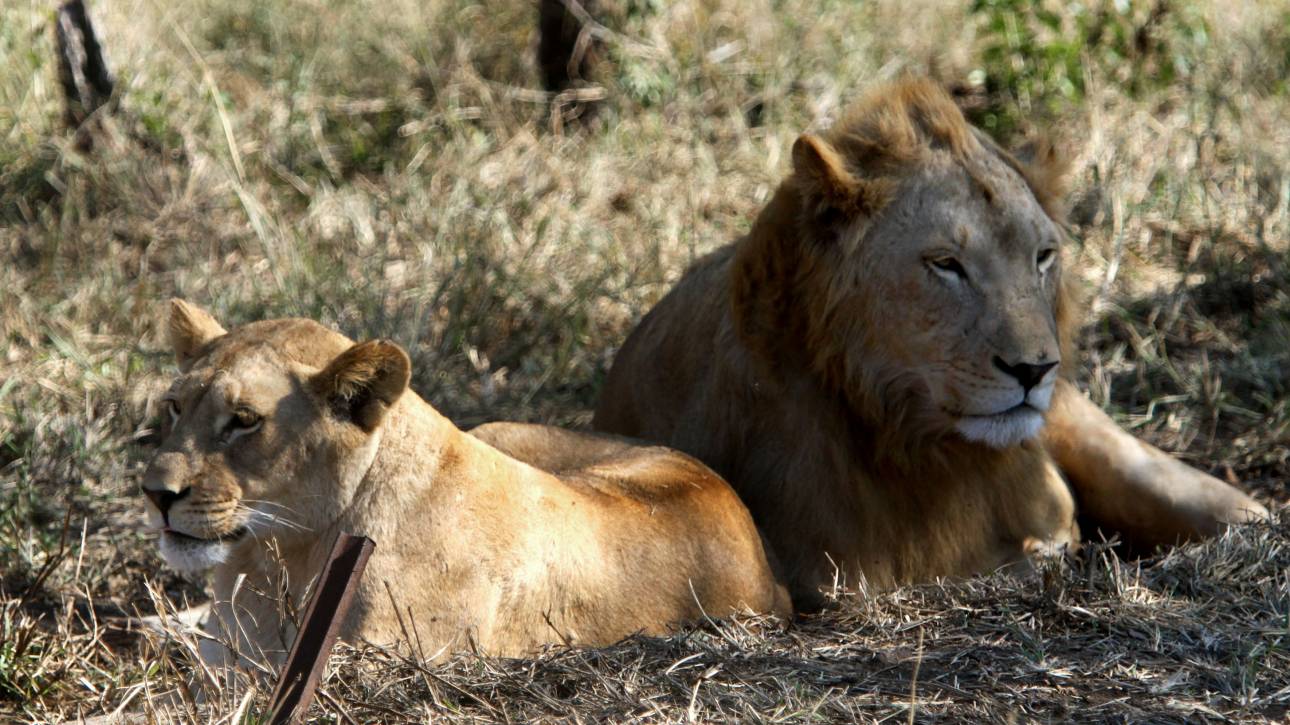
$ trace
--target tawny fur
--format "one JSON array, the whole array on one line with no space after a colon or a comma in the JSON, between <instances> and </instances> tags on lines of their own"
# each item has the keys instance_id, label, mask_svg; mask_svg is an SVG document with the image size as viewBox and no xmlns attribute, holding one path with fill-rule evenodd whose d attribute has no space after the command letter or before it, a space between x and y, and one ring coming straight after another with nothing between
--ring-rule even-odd
<instances>
[{"instance_id":1,"label":"tawny fur","mask_svg":"<svg viewBox=\"0 0 1290 725\"><path fill-rule=\"evenodd\" d=\"M794 146L793 169L744 238L698 262L640 324L619 353L602 394L594 425L603 430L660 441L700 458L732 482L764 532L800 607L816 603L819 589L836 581L872 589L986 571L1077 542L1075 496L1056 465L1081 461L1102 442L1129 438L1051 372L1038 396L1003 374L997 361L1070 365L1075 317L1058 250L1062 162L1047 143L1035 148L1029 160L1007 153L969 125L944 91L928 81L912 80L881 87L863 99L822 136L803 135ZM1119 515L1101 522L1149 543L1164 543L1261 515L1262 506L1212 478L1193 471L1160 453L1140 456L1131 475L1122 456L1102 445L1106 467L1072 479L1107 500L1122 492ZM1040 412L1057 395L1056 416L1063 420L1057 463L1036 434L1042 416L1006 429L990 446L964 438L970 420L1004 420L990 413L1011 395ZM1131 509L1179 507L1171 497L1196 501L1191 526L1135 525Z\"/></svg>"},{"instance_id":2,"label":"tawny fur","mask_svg":"<svg viewBox=\"0 0 1290 725\"><path fill-rule=\"evenodd\" d=\"M258 661L280 662L295 632L280 616L282 592L300 608L337 532L365 534L378 542L341 637L389 644L413 634L421 654L432 657L473 648L492 655L526 656L549 644L606 645L636 632L665 633L680 623L747 610L791 616L787 593L773 579L758 533L746 509L726 483L700 462L670 450L608 436L576 433L535 425L490 424L475 435L462 432L407 387L409 359L397 345L386 342L355 343L309 320L253 322L226 333L210 316L183 302L174 303L171 330L177 352L198 349L166 397L176 416L143 482L145 490L190 491L171 506L167 523L155 505L148 505L152 526L212 539L248 526L250 533L226 544L214 569L214 612L207 629L236 643L239 655ZM232 414L251 409L264 419L254 432L237 436ZM189 555L178 538L169 545L176 560L201 563L213 549L202 544ZM213 663L229 663L234 653L208 642L202 654Z\"/></svg>"}]
</instances>

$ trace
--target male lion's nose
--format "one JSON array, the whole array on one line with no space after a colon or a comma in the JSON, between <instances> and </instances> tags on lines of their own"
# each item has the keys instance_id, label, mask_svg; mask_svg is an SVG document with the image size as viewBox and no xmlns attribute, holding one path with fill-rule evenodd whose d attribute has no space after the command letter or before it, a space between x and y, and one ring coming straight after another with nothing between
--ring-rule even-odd
<instances>
[{"instance_id":1,"label":"male lion's nose","mask_svg":"<svg viewBox=\"0 0 1290 725\"><path fill-rule=\"evenodd\" d=\"M152 489L144 487L142 491L152 502L158 509L164 517L168 514L168 510L175 502L184 498L190 493L192 487L185 487L180 492L175 492L168 489Z\"/></svg>"},{"instance_id":2,"label":"male lion's nose","mask_svg":"<svg viewBox=\"0 0 1290 725\"><path fill-rule=\"evenodd\" d=\"M993 360L995 366L1005 373L1015 378L1027 392L1041 382L1046 374L1058 364L1054 362L1038 364L1020 363L1013 365L1008 364L996 355Z\"/></svg>"}]
</instances>

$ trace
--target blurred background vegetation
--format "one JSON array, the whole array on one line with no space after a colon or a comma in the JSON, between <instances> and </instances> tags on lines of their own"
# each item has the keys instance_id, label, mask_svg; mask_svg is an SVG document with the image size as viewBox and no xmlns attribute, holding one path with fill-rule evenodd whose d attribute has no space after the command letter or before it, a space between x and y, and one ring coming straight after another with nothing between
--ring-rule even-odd
<instances>
[{"instance_id":1,"label":"blurred background vegetation","mask_svg":"<svg viewBox=\"0 0 1290 725\"><path fill-rule=\"evenodd\" d=\"M119 111L97 130L92 150L79 150L62 125L49 1L11 0L0 10L0 711L67 715L81 675L106 703L156 665L96 654L99 672L55 667L75 644L76 622L52 628L47 617L72 606L112 615L142 604L145 574L173 597L200 598L200 585L165 573L139 527L133 491L149 451L155 397L173 367L160 330L165 299L177 295L208 307L229 324L287 315L316 318L357 338L389 336L412 352L415 389L463 426L501 418L584 426L617 344L694 259L738 237L786 171L788 150L798 133L825 126L869 84L908 73L930 74L951 88L973 121L1011 146L1041 133L1054 136L1072 159L1068 265L1080 279L1088 310L1080 385L1146 439L1273 501L1283 501L1290 468L1290 105L1290 6L1276 2L1188 0L974 0L957 4L923 0L603 0L596 9L601 61L589 83L603 93L588 120L568 120L538 81L535 5L509 0L129 0L91 4L118 87ZM86 542L79 559L56 555L67 538Z\"/></svg>"}]
</instances>

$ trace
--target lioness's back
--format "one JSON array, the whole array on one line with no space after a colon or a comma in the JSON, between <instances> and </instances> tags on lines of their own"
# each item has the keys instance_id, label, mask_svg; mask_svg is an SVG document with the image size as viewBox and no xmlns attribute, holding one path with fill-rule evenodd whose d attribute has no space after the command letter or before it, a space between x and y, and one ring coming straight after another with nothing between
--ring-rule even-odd
<instances>
[{"instance_id":1,"label":"lioness's back","mask_svg":"<svg viewBox=\"0 0 1290 725\"><path fill-rule=\"evenodd\" d=\"M689 456L671 449L616 435L578 432L545 425L499 422L484 424L473 429L469 433L511 457L557 476L572 486L644 500L655 501L700 490L719 493L728 485L704 464Z\"/></svg>"},{"instance_id":2,"label":"lioness's back","mask_svg":"<svg viewBox=\"0 0 1290 725\"><path fill-rule=\"evenodd\" d=\"M515 459L552 474L572 490L583 493L587 502L617 516L620 536L626 536L631 555L621 562L623 566L653 579L654 583L685 587L698 602L740 602L754 610L789 616L793 612L787 590L775 581L771 556L746 507L726 481L702 462L676 450L614 435L576 432L542 425L491 422L471 430L471 435ZM708 571L711 575L701 580L683 575L686 568ZM729 562L746 562L741 568L730 569Z\"/></svg>"}]
</instances>

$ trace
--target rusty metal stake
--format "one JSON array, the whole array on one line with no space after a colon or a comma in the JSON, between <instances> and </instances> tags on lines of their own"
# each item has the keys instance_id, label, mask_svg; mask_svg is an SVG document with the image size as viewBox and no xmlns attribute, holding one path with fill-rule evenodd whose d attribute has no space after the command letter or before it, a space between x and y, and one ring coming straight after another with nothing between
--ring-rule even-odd
<instances>
[{"instance_id":1,"label":"rusty metal stake","mask_svg":"<svg viewBox=\"0 0 1290 725\"><path fill-rule=\"evenodd\" d=\"M337 537L328 560L319 578L271 699L272 704L267 722L271 725L284 725L303 719L309 708L345 616L350 606L367 561L375 546L371 539L342 532Z\"/></svg>"}]
</instances>

